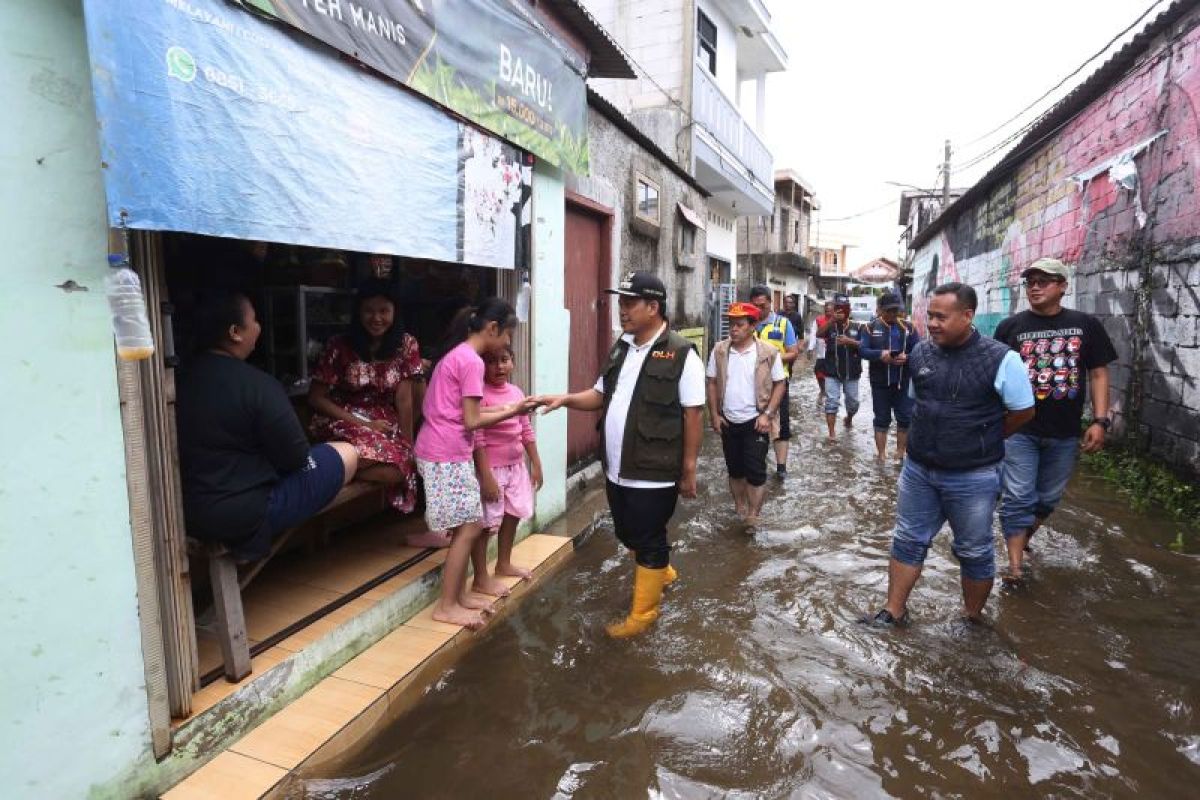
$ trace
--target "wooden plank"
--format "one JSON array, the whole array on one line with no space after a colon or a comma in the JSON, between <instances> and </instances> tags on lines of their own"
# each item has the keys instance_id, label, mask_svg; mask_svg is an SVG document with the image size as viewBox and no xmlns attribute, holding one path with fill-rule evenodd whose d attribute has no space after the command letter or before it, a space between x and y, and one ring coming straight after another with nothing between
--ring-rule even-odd
<instances>
[{"instance_id":1,"label":"wooden plank","mask_svg":"<svg viewBox=\"0 0 1200 800\"><path fill-rule=\"evenodd\" d=\"M250 654L240 589L238 582L236 564L231 556L227 555L210 559L210 572L221 648L226 678L231 681L239 681L251 672Z\"/></svg>"}]
</instances>

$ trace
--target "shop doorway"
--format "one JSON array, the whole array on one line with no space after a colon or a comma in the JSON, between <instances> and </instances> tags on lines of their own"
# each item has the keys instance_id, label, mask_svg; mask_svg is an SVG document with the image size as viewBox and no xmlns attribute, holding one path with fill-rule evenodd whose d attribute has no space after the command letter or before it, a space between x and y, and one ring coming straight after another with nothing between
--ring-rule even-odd
<instances>
[{"instance_id":1,"label":"shop doorway","mask_svg":"<svg viewBox=\"0 0 1200 800\"><path fill-rule=\"evenodd\" d=\"M140 232L131 237L130 260L143 281L157 348L152 360L120 366L123 420L125 424L135 548L147 640L154 651L151 692L155 707L156 753L170 749L170 719L187 720L233 690L234 685L220 681L222 653L214 633L212 589L205 570L206 554L188 541L181 492L176 404L176 371L187 369L195 351L195 310L206 293L237 291L251 299L263 331L248 362L279 380L307 433L313 413L307 399L314 366L331 338L348 330L355 287L369 278L386 279L392 284L402 325L416 340L426 365L443 355L448 323L458 309L497 292L511 301L516 275L485 267L175 233ZM308 640L301 632L356 598L355 580L344 581L348 569L364 584L398 568L416 567L420 547L405 546L403 533L424 531L419 507L406 515L388 504L383 486L357 482L347 488L266 566L263 579L245 588L246 632L256 670L277 655ZM527 351L527 324L517 334ZM417 407L420 381L411 385Z\"/></svg>"},{"instance_id":2,"label":"shop doorway","mask_svg":"<svg viewBox=\"0 0 1200 800\"><path fill-rule=\"evenodd\" d=\"M571 198L565 208L565 302L571 315L568 391L580 391L594 384L609 346L611 305L603 291L609 286L610 263L611 212L581 198ZM593 460L598 451L599 441L595 413L570 412L568 419L568 472L574 472Z\"/></svg>"}]
</instances>

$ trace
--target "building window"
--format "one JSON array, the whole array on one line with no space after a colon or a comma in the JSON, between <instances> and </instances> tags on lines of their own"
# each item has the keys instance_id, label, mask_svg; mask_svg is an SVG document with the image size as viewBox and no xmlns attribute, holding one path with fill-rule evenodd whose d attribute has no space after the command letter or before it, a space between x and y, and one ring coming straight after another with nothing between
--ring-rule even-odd
<instances>
[{"instance_id":1,"label":"building window","mask_svg":"<svg viewBox=\"0 0 1200 800\"><path fill-rule=\"evenodd\" d=\"M660 225L660 215L659 204L660 188L658 184L643 175L637 174L636 216L655 225Z\"/></svg>"},{"instance_id":2,"label":"building window","mask_svg":"<svg viewBox=\"0 0 1200 800\"><path fill-rule=\"evenodd\" d=\"M679 253L683 256L689 256L695 254L696 227L686 221L681 220L679 224Z\"/></svg>"},{"instance_id":3,"label":"building window","mask_svg":"<svg viewBox=\"0 0 1200 800\"><path fill-rule=\"evenodd\" d=\"M709 72L715 77L717 69L717 29L715 25L703 12L698 10L698 20L697 25L699 57Z\"/></svg>"}]
</instances>

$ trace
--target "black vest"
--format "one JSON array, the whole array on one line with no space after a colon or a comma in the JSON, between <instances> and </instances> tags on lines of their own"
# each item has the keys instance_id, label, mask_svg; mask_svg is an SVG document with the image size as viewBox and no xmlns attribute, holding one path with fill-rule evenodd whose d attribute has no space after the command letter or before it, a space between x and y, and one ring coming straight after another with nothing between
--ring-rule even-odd
<instances>
[{"instance_id":1,"label":"black vest","mask_svg":"<svg viewBox=\"0 0 1200 800\"><path fill-rule=\"evenodd\" d=\"M909 358L916 399L908 440L908 456L924 466L937 469L968 470L1000 462L1004 456L1004 420L1006 409L994 386L998 369L1009 348L1003 344L973 331L966 343L955 349L945 349L928 340L919 341Z\"/></svg>"},{"instance_id":2,"label":"black vest","mask_svg":"<svg viewBox=\"0 0 1200 800\"><path fill-rule=\"evenodd\" d=\"M637 379L624 425L620 477L625 479L667 482L677 482L682 475L683 441L683 410L680 402L678 386L688 356L693 347L691 342L669 329L651 347ZM623 339L618 339L611 351L603 373L604 399L599 429L603 433L610 403L630 345ZM603 465L607 473L608 457L606 444L602 441L601 451Z\"/></svg>"},{"instance_id":3,"label":"black vest","mask_svg":"<svg viewBox=\"0 0 1200 800\"><path fill-rule=\"evenodd\" d=\"M842 329L835 320L828 327L824 338L826 342L826 354L822 362L822 369L827 376L843 381L858 380L862 372L862 359L858 349L835 343L839 335L857 337L858 327L853 323L848 321Z\"/></svg>"}]
</instances>

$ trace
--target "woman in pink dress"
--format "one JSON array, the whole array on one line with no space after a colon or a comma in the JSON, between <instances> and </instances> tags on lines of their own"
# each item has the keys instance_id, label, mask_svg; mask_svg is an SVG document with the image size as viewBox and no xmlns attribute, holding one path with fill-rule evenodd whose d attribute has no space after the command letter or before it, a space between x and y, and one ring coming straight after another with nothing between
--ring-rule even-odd
<instances>
[{"instance_id":1,"label":"woman in pink dress","mask_svg":"<svg viewBox=\"0 0 1200 800\"><path fill-rule=\"evenodd\" d=\"M387 484L390 505L404 514L413 511L417 494L417 476L412 448L414 436L413 380L421 375L422 365L417 340L403 330L390 282L373 278L358 290L349 333L331 338L314 368L308 399L314 413L310 431L318 441L345 441L355 446L359 459L358 479Z\"/></svg>"}]
</instances>

